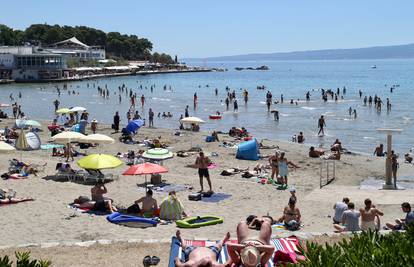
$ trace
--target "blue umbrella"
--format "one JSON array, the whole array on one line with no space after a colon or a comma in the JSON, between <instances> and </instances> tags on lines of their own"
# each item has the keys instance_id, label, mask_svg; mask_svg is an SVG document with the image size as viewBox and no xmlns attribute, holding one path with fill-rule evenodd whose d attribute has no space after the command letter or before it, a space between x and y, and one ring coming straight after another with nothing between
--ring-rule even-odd
<instances>
[{"instance_id":1,"label":"blue umbrella","mask_svg":"<svg viewBox=\"0 0 414 267\"><path fill-rule=\"evenodd\" d=\"M135 134L138 129L144 125L144 121L139 119L138 120L134 120L130 121L126 127L127 132L129 133L133 133Z\"/></svg>"}]
</instances>

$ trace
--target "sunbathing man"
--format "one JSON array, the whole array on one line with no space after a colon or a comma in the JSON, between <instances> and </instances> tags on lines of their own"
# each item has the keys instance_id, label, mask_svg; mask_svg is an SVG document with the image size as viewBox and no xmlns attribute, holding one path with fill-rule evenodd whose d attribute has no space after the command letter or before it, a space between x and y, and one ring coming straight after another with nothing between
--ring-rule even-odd
<instances>
[{"instance_id":1,"label":"sunbathing man","mask_svg":"<svg viewBox=\"0 0 414 267\"><path fill-rule=\"evenodd\" d=\"M266 221L272 225L274 222L273 218L271 216L267 215L259 217L258 217L254 215L251 215L246 218L246 224L247 224L249 229L260 230L262 225L264 221Z\"/></svg>"},{"instance_id":2,"label":"sunbathing man","mask_svg":"<svg viewBox=\"0 0 414 267\"><path fill-rule=\"evenodd\" d=\"M176 236L181 245L185 259L184 264L177 256L175 259L175 266L180 267L205 267L209 266L213 267L228 266L224 264L220 264L217 262L220 256L220 253L223 246L230 238L230 234L229 232L225 235L221 241L213 246L205 247L201 247L187 246L183 240L181 236L181 232L179 230L176 232Z\"/></svg>"},{"instance_id":3,"label":"sunbathing man","mask_svg":"<svg viewBox=\"0 0 414 267\"><path fill-rule=\"evenodd\" d=\"M267 220L264 220L261 226L260 231L258 237L253 237L249 235L250 231L248 226L246 222L240 222L237 227L237 232L238 244L232 243L228 243L227 247L230 259L227 263L230 267L233 262L237 266L251 267L262 266L266 266L267 263L272 256L274 251L274 246L270 245L270 240L272 232L271 225Z\"/></svg>"},{"instance_id":4,"label":"sunbathing man","mask_svg":"<svg viewBox=\"0 0 414 267\"><path fill-rule=\"evenodd\" d=\"M106 200L94 201L89 199L88 197L81 196L74 200L74 207L90 209L94 211L105 212L109 211L111 213L116 212L117 210L112 204L112 200Z\"/></svg>"},{"instance_id":5,"label":"sunbathing man","mask_svg":"<svg viewBox=\"0 0 414 267\"><path fill-rule=\"evenodd\" d=\"M375 207L370 199L365 199L364 204L365 202L365 208L361 208L360 210L361 218L361 229L366 231L370 230L374 231L377 227L375 223L375 218L377 218L378 222L378 229L379 227L379 216L384 216L383 212L376 208Z\"/></svg>"},{"instance_id":6,"label":"sunbathing man","mask_svg":"<svg viewBox=\"0 0 414 267\"><path fill-rule=\"evenodd\" d=\"M407 225L412 224L414 224L414 211L412 211L411 206L408 202L405 202L401 204L402 211L405 213L406 213L406 217L401 219L396 219L395 222L397 224L386 223L387 228L393 230L405 230Z\"/></svg>"},{"instance_id":7,"label":"sunbathing man","mask_svg":"<svg viewBox=\"0 0 414 267\"><path fill-rule=\"evenodd\" d=\"M203 177L206 177L209 187L209 192L212 192L212 185L209 174L208 167L211 162L209 158L204 155L204 152L201 151L195 162L195 165L198 169L199 178L201 189L200 193L201 192L203 192Z\"/></svg>"},{"instance_id":8,"label":"sunbathing man","mask_svg":"<svg viewBox=\"0 0 414 267\"><path fill-rule=\"evenodd\" d=\"M29 201L33 201L35 199L31 198L15 198L15 196L16 192L12 190L8 190L0 189L0 205L5 204L12 204Z\"/></svg>"},{"instance_id":9,"label":"sunbathing man","mask_svg":"<svg viewBox=\"0 0 414 267\"><path fill-rule=\"evenodd\" d=\"M323 155L324 155L324 151L314 149L316 148L312 146L311 146L309 150L309 157L314 158L318 158Z\"/></svg>"},{"instance_id":10,"label":"sunbathing man","mask_svg":"<svg viewBox=\"0 0 414 267\"><path fill-rule=\"evenodd\" d=\"M133 206L130 207L128 208L128 212L132 213L138 213L147 214L152 216L158 209L157 201L153 197L153 191L149 188L146 193L146 196L139 199L135 201ZM138 203L142 203L142 207L140 208ZM132 207L133 207L134 211L135 212L132 212Z\"/></svg>"}]
</instances>

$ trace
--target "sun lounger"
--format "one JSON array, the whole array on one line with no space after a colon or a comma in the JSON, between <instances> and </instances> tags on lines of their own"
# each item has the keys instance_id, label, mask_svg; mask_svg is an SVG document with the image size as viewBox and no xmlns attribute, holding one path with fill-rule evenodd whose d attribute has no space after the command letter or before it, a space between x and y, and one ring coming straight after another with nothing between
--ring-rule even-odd
<instances>
[{"instance_id":1,"label":"sun lounger","mask_svg":"<svg viewBox=\"0 0 414 267\"><path fill-rule=\"evenodd\" d=\"M290 237L288 238L271 238L271 244L275 247L275 251L273 257L269 261L266 267L272 267L277 266L274 262L278 263L285 262L293 263L297 263L297 254L299 251L299 245L297 237ZM176 257L181 258L179 259L184 260L183 252L179 242L177 238L173 237L172 239L170 252L169 263L168 267L175 267L174 261ZM215 241L201 240L185 240L186 245L196 246L211 246L217 243ZM224 264L229 258L227 250L227 246L224 246L220 254L218 261L219 263ZM236 239L228 242L237 243Z\"/></svg>"}]
</instances>

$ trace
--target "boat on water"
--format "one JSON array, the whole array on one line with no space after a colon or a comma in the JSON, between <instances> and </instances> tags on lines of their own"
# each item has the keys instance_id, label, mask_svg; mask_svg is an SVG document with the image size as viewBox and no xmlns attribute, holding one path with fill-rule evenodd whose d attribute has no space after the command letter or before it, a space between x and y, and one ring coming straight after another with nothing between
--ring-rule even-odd
<instances>
[{"instance_id":1,"label":"boat on water","mask_svg":"<svg viewBox=\"0 0 414 267\"><path fill-rule=\"evenodd\" d=\"M371 67L372 69L376 69L378 67L376 65L372 65Z\"/></svg>"},{"instance_id":2,"label":"boat on water","mask_svg":"<svg viewBox=\"0 0 414 267\"><path fill-rule=\"evenodd\" d=\"M210 116L209 114L209 119L217 120L222 118L222 115L215 114L211 114Z\"/></svg>"}]
</instances>

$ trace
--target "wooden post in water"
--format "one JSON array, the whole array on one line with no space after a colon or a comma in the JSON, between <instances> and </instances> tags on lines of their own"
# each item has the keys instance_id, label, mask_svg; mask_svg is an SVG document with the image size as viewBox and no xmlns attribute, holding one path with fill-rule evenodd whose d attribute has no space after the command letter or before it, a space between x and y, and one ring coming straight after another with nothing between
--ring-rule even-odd
<instances>
[{"instance_id":1,"label":"wooden post in water","mask_svg":"<svg viewBox=\"0 0 414 267\"><path fill-rule=\"evenodd\" d=\"M396 186L396 180L393 184L392 177L392 160L391 156L392 146L392 133L399 134L402 132L402 129L377 129L378 132L386 133L387 135L387 146L386 165L385 163L386 170L385 175L386 173L386 180L384 186L383 184L383 189L397 189Z\"/></svg>"}]
</instances>

